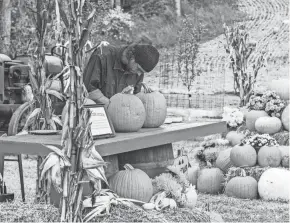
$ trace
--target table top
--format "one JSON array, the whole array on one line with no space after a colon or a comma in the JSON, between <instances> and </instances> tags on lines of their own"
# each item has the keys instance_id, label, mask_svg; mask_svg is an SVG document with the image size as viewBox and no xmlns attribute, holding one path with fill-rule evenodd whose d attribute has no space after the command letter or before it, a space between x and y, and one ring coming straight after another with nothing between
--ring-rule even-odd
<instances>
[{"instance_id":1,"label":"table top","mask_svg":"<svg viewBox=\"0 0 290 223\"><path fill-rule=\"evenodd\" d=\"M224 132L226 129L226 123L223 121L213 122L178 123L167 125L163 125L158 128L141 128L138 132L126 133L116 133L116 136L112 138L101 139L95 140L96 149L100 154L102 156L108 156L155 146L191 139L198 136L202 136ZM5 137L0 137L0 153L17 154L46 155L52 151L43 145L54 145L60 147L61 135L34 135L28 134L26 135L11 136Z\"/></svg>"}]
</instances>

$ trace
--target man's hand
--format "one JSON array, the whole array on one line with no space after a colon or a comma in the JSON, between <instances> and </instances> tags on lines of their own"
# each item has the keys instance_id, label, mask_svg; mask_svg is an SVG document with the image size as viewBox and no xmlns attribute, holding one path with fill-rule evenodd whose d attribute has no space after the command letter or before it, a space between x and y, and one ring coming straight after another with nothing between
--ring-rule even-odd
<instances>
[{"instance_id":1,"label":"man's hand","mask_svg":"<svg viewBox=\"0 0 290 223\"><path fill-rule=\"evenodd\" d=\"M134 89L133 85L130 85L126 87L122 90L121 94L122 93L129 94L133 94L134 93Z\"/></svg>"}]
</instances>

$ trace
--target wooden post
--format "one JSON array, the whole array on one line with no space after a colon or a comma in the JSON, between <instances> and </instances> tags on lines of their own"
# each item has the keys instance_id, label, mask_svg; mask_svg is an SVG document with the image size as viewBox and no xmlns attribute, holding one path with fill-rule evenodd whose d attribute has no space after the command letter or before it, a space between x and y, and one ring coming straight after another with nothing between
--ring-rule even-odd
<instances>
[{"instance_id":1,"label":"wooden post","mask_svg":"<svg viewBox=\"0 0 290 223\"><path fill-rule=\"evenodd\" d=\"M177 16L180 17L181 15L181 0L175 0L176 10Z\"/></svg>"}]
</instances>

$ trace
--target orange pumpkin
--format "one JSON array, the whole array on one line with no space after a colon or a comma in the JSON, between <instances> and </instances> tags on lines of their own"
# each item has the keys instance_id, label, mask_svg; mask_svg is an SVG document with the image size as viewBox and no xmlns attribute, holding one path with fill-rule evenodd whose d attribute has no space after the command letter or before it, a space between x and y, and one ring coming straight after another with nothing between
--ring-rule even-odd
<instances>
[{"instance_id":1,"label":"orange pumpkin","mask_svg":"<svg viewBox=\"0 0 290 223\"><path fill-rule=\"evenodd\" d=\"M231 148L224 150L220 152L217 158L216 163L216 167L217 167L223 171L223 172L227 172L228 169L233 166L232 161L231 163L230 155L232 148Z\"/></svg>"},{"instance_id":2,"label":"orange pumpkin","mask_svg":"<svg viewBox=\"0 0 290 223\"><path fill-rule=\"evenodd\" d=\"M280 131L282 127L282 123L280 119L276 117L261 117L257 119L255 123L255 128L259 133L266 134L274 134Z\"/></svg>"},{"instance_id":3,"label":"orange pumpkin","mask_svg":"<svg viewBox=\"0 0 290 223\"><path fill-rule=\"evenodd\" d=\"M186 175L189 182L193 185L197 185L198 173L199 175L200 167L198 165L194 165L194 167L192 164L192 166L188 168L187 173Z\"/></svg>"},{"instance_id":4,"label":"orange pumpkin","mask_svg":"<svg viewBox=\"0 0 290 223\"><path fill-rule=\"evenodd\" d=\"M281 153L282 161L281 160L281 165L286 168L289 168L289 153L290 147L288 146L280 146L278 147Z\"/></svg>"},{"instance_id":5,"label":"orange pumpkin","mask_svg":"<svg viewBox=\"0 0 290 223\"><path fill-rule=\"evenodd\" d=\"M200 171L197 182L197 190L202 193L216 194L221 192L223 187L224 179L223 172L218 168L209 168L211 169L205 168Z\"/></svg>"},{"instance_id":6,"label":"orange pumpkin","mask_svg":"<svg viewBox=\"0 0 290 223\"><path fill-rule=\"evenodd\" d=\"M243 139L244 139L245 135L241 133L239 133L235 131L230 131L226 136L226 138L230 143L233 146L240 144Z\"/></svg>"},{"instance_id":7,"label":"orange pumpkin","mask_svg":"<svg viewBox=\"0 0 290 223\"><path fill-rule=\"evenodd\" d=\"M258 118L263 117L269 117L269 116L265 111L261 110L252 110L246 113L246 127L251 131L255 131L255 123Z\"/></svg>"},{"instance_id":8,"label":"orange pumpkin","mask_svg":"<svg viewBox=\"0 0 290 223\"><path fill-rule=\"evenodd\" d=\"M267 166L274 167L279 167L282 159L281 152L278 147L279 146L264 146L262 147L261 147L258 153L258 162L259 166L264 167L269 167Z\"/></svg>"},{"instance_id":9,"label":"orange pumpkin","mask_svg":"<svg viewBox=\"0 0 290 223\"><path fill-rule=\"evenodd\" d=\"M236 146L232 148L230 155L231 162L232 162L234 166L239 167L246 166L251 167L256 165L257 161L257 154L255 149L250 145L246 145L248 144L242 146L236 145Z\"/></svg>"},{"instance_id":10,"label":"orange pumpkin","mask_svg":"<svg viewBox=\"0 0 290 223\"><path fill-rule=\"evenodd\" d=\"M277 80L272 80L269 85L268 88L273 91L274 91L279 95L281 99L285 100L289 100L289 79L282 78Z\"/></svg>"},{"instance_id":11,"label":"orange pumpkin","mask_svg":"<svg viewBox=\"0 0 290 223\"><path fill-rule=\"evenodd\" d=\"M282 123L284 128L288 131L289 131L289 114L290 116L289 109L289 103L284 110L283 110L281 118Z\"/></svg>"},{"instance_id":12,"label":"orange pumpkin","mask_svg":"<svg viewBox=\"0 0 290 223\"><path fill-rule=\"evenodd\" d=\"M240 198L243 199L256 199L258 196L258 184L256 180L253 177L249 176L237 176L233 178L226 184L225 193L227 196Z\"/></svg>"},{"instance_id":13,"label":"orange pumpkin","mask_svg":"<svg viewBox=\"0 0 290 223\"><path fill-rule=\"evenodd\" d=\"M142 101L144 105L146 113L146 116L145 121L143 125L144 128L156 128L163 124L166 118L167 110L167 105L165 97L160 92L156 91L152 91L146 84L142 83L143 89L144 87L144 92L141 92L135 95Z\"/></svg>"}]
</instances>

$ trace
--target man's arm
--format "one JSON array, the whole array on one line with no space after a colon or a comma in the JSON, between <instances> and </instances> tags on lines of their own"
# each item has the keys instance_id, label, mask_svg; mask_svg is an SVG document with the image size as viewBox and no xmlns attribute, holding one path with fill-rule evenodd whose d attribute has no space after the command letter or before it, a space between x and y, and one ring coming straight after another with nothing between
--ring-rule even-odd
<instances>
[{"instance_id":1,"label":"man's arm","mask_svg":"<svg viewBox=\"0 0 290 223\"><path fill-rule=\"evenodd\" d=\"M136 86L135 84L134 90L134 94L136 94L140 92L142 87L142 83L144 78L144 73L142 74L139 76L138 75Z\"/></svg>"}]
</instances>

